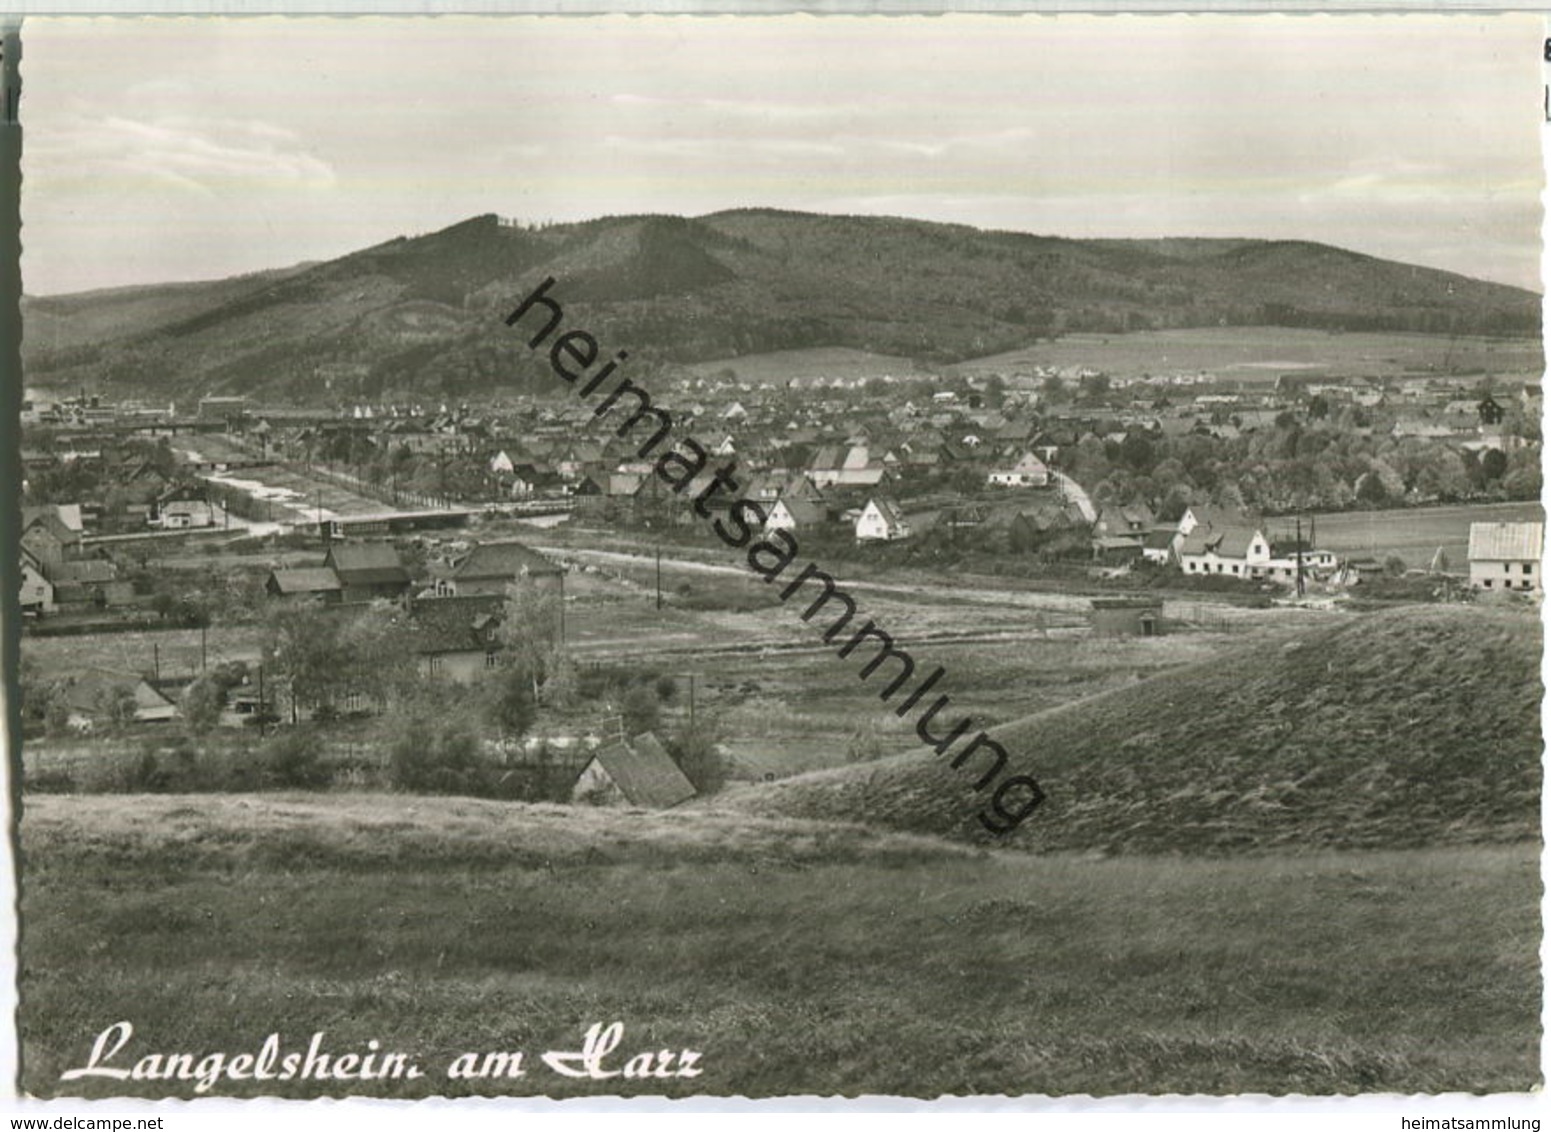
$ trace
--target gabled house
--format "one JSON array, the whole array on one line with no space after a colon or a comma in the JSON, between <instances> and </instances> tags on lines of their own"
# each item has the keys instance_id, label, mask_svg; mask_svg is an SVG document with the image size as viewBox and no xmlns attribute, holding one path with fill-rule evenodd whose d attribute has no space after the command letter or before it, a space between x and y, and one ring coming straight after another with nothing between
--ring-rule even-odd
<instances>
[{"instance_id":1,"label":"gabled house","mask_svg":"<svg viewBox=\"0 0 1551 1132\"><path fill-rule=\"evenodd\" d=\"M410 588L411 580L394 547L384 542L363 542L355 543L337 542L330 545L323 564L337 576L342 602L358 602L375 600L379 598L394 599L402 597Z\"/></svg>"},{"instance_id":2,"label":"gabled house","mask_svg":"<svg viewBox=\"0 0 1551 1132\"><path fill-rule=\"evenodd\" d=\"M498 595L474 595L413 600L408 608L412 643L422 675L469 683L486 671L499 666L503 645L499 632L504 610L504 598Z\"/></svg>"},{"instance_id":3,"label":"gabled house","mask_svg":"<svg viewBox=\"0 0 1551 1132\"><path fill-rule=\"evenodd\" d=\"M1315 549L1306 542L1301 545L1285 542L1274 544L1259 526L1230 526L1212 531L1199 527L1183 539L1178 552L1182 572L1188 575L1217 575L1257 581L1273 581L1290 585L1296 583L1300 567L1305 578L1322 577L1335 569L1338 561L1332 552Z\"/></svg>"},{"instance_id":4,"label":"gabled house","mask_svg":"<svg viewBox=\"0 0 1551 1132\"><path fill-rule=\"evenodd\" d=\"M271 571L265 582L265 591L272 598L294 601L316 600L329 604L339 603L343 597L343 590L339 579L333 569L323 566L277 570Z\"/></svg>"},{"instance_id":5,"label":"gabled house","mask_svg":"<svg viewBox=\"0 0 1551 1132\"><path fill-rule=\"evenodd\" d=\"M607 513L608 495L604 476L600 475L585 475L574 487L571 492L574 513L581 519L591 521L603 519Z\"/></svg>"},{"instance_id":6,"label":"gabled house","mask_svg":"<svg viewBox=\"0 0 1551 1132\"><path fill-rule=\"evenodd\" d=\"M1043 487L1049 484L1050 474L1048 465L1031 451L1024 449L1012 460L1002 460L992 466L987 476L987 484L993 486L1024 487Z\"/></svg>"},{"instance_id":7,"label":"gabled house","mask_svg":"<svg viewBox=\"0 0 1551 1132\"><path fill-rule=\"evenodd\" d=\"M780 488L777 497L785 499L801 499L823 508L827 508L827 498L821 489L805 474L799 472L789 477Z\"/></svg>"},{"instance_id":8,"label":"gabled house","mask_svg":"<svg viewBox=\"0 0 1551 1132\"><path fill-rule=\"evenodd\" d=\"M479 544L452 562L434 562L430 568L436 594L440 597L481 595L505 595L508 585L528 581L545 586L560 586L563 575L560 566L517 540L502 540Z\"/></svg>"},{"instance_id":9,"label":"gabled house","mask_svg":"<svg viewBox=\"0 0 1551 1132\"><path fill-rule=\"evenodd\" d=\"M881 464L872 463L868 446L858 444L849 446L825 445L815 453L809 465L808 476L816 486L822 488L828 486L871 487L881 483L887 469Z\"/></svg>"},{"instance_id":10,"label":"gabled house","mask_svg":"<svg viewBox=\"0 0 1551 1132\"><path fill-rule=\"evenodd\" d=\"M99 607L124 605L133 598L133 583L119 579L116 565L108 559L86 558L65 561L51 568L46 574L53 585L56 605L89 605Z\"/></svg>"},{"instance_id":11,"label":"gabled house","mask_svg":"<svg viewBox=\"0 0 1551 1132\"><path fill-rule=\"evenodd\" d=\"M1178 529L1181 534L1188 536L1198 528L1213 529L1225 529L1231 526L1244 526L1253 524L1251 517L1241 511L1225 507L1202 504L1192 504L1185 509L1178 523Z\"/></svg>"},{"instance_id":12,"label":"gabled house","mask_svg":"<svg viewBox=\"0 0 1551 1132\"><path fill-rule=\"evenodd\" d=\"M198 529L213 526L215 522L215 511L206 496L205 488L193 484L184 483L172 485L162 492L156 499L157 524L165 529Z\"/></svg>"},{"instance_id":13,"label":"gabled house","mask_svg":"<svg viewBox=\"0 0 1551 1132\"><path fill-rule=\"evenodd\" d=\"M1173 560L1177 544L1182 538L1174 527L1156 527L1145 534L1142 543L1142 555L1144 560L1159 565L1166 565Z\"/></svg>"},{"instance_id":14,"label":"gabled house","mask_svg":"<svg viewBox=\"0 0 1551 1132\"><path fill-rule=\"evenodd\" d=\"M23 507L21 545L33 554L35 564L45 576L66 559L78 556L82 545L82 526L79 519L79 508L75 508L76 523L73 528L68 522L64 509L54 505Z\"/></svg>"},{"instance_id":15,"label":"gabled house","mask_svg":"<svg viewBox=\"0 0 1551 1132\"><path fill-rule=\"evenodd\" d=\"M1057 545L1075 550L1084 545L1089 526L1077 504L1051 501L1045 505L1019 509L1010 518L1007 528L1007 542L1009 550L1014 553L1027 553L1051 549Z\"/></svg>"},{"instance_id":16,"label":"gabled house","mask_svg":"<svg viewBox=\"0 0 1551 1132\"><path fill-rule=\"evenodd\" d=\"M1468 555L1471 587L1482 590L1539 592L1543 586L1542 566L1543 524L1534 522L1471 523L1469 538Z\"/></svg>"},{"instance_id":17,"label":"gabled house","mask_svg":"<svg viewBox=\"0 0 1551 1132\"><path fill-rule=\"evenodd\" d=\"M909 537L911 533L910 525L896 505L890 500L879 497L871 497L855 522L855 536L858 541L891 541Z\"/></svg>"},{"instance_id":18,"label":"gabled house","mask_svg":"<svg viewBox=\"0 0 1551 1132\"><path fill-rule=\"evenodd\" d=\"M99 668L88 668L70 677L63 691L68 713L68 724L74 730L88 732L114 721L115 710L124 711L123 722L164 722L178 717L177 707L141 677L133 673Z\"/></svg>"},{"instance_id":19,"label":"gabled house","mask_svg":"<svg viewBox=\"0 0 1551 1132\"><path fill-rule=\"evenodd\" d=\"M24 546L21 557L21 579L19 599L20 610L24 613L41 614L52 612L55 608L54 586L40 570L36 561Z\"/></svg>"},{"instance_id":20,"label":"gabled house","mask_svg":"<svg viewBox=\"0 0 1551 1132\"><path fill-rule=\"evenodd\" d=\"M813 528L823 524L827 517L827 512L822 506L800 496L782 497L767 508L767 516L764 531L784 530L789 532Z\"/></svg>"},{"instance_id":21,"label":"gabled house","mask_svg":"<svg viewBox=\"0 0 1551 1132\"><path fill-rule=\"evenodd\" d=\"M696 796L695 788L654 735L648 732L628 740L622 739L600 748L582 770L572 790L572 800L608 805L626 805L654 809L668 809Z\"/></svg>"},{"instance_id":22,"label":"gabled house","mask_svg":"<svg viewBox=\"0 0 1551 1132\"><path fill-rule=\"evenodd\" d=\"M1095 535L1102 537L1133 537L1141 541L1154 526L1155 518L1150 508L1140 503L1123 505L1111 504L1104 506L1100 511L1094 530Z\"/></svg>"}]
</instances>

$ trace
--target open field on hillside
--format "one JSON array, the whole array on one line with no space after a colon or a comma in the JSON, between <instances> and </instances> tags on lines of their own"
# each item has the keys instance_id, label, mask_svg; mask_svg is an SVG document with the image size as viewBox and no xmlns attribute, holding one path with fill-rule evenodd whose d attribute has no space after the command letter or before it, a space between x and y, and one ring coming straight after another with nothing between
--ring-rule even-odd
<instances>
[{"instance_id":1,"label":"open field on hillside","mask_svg":"<svg viewBox=\"0 0 1551 1132\"><path fill-rule=\"evenodd\" d=\"M165 678L200 672L202 663L201 631L195 628L48 637L25 636L21 643L22 656L36 663L43 674L50 678L66 676L87 668L103 668L132 673L151 672L159 656L160 672ZM221 626L204 632L204 665L213 666L229 660L258 661L262 630L257 626Z\"/></svg>"},{"instance_id":2,"label":"open field on hillside","mask_svg":"<svg viewBox=\"0 0 1551 1132\"><path fill-rule=\"evenodd\" d=\"M921 376L914 362L907 358L842 347L820 347L753 354L684 366L686 370L699 376L711 376L731 370L738 381L753 384L805 383L833 379L854 380L888 376L903 378Z\"/></svg>"},{"instance_id":3,"label":"open field on hillside","mask_svg":"<svg viewBox=\"0 0 1551 1132\"><path fill-rule=\"evenodd\" d=\"M968 374L1007 373L1035 366L1087 366L1118 376L1206 372L1220 378L1249 382L1273 382L1284 373L1356 377L1478 373L1538 382L1543 368L1541 344L1535 339L1451 338L1439 335L1343 333L1273 327L1228 327L1169 330L1126 334L1075 334L1020 350L960 363L954 369Z\"/></svg>"},{"instance_id":4,"label":"open field on hillside","mask_svg":"<svg viewBox=\"0 0 1551 1132\"><path fill-rule=\"evenodd\" d=\"M255 1052L271 1032L292 1052L321 1030L326 1051L363 1053L369 1039L409 1056L425 1077L364 1082L218 1082L213 1095L692 1095L1216 1092L1523 1091L1539 1083L1538 865L1531 846L1207 860L1038 857L979 851L857 828L694 811L648 814L405 797L172 797L30 799L24 814L20 1034L24 1092L193 1097L193 1081L59 1081L61 1071L84 1063L96 1034L121 1019L136 1027L126 1059L154 1052ZM627 1049L697 1049L703 1074L694 1080L578 1082L553 1075L538 1059L543 1050L576 1050L589 1024L622 1021ZM525 1051L522 1078L449 1081L444 1071L464 1051Z\"/></svg>"},{"instance_id":5,"label":"open field on hillside","mask_svg":"<svg viewBox=\"0 0 1551 1132\"><path fill-rule=\"evenodd\" d=\"M1442 546L1451 570L1464 573L1468 566L1467 554L1470 524L1476 522L1544 521L1544 510L1539 503L1506 503L1432 507L1415 509L1360 512L1321 513L1315 514L1317 545L1341 555L1372 556L1383 561L1392 554L1401 557L1410 568L1426 569L1437 549ZM1291 527L1292 519L1272 519L1273 528Z\"/></svg>"},{"instance_id":6,"label":"open field on hillside","mask_svg":"<svg viewBox=\"0 0 1551 1132\"><path fill-rule=\"evenodd\" d=\"M862 821L912 832L991 840L982 825L990 796L973 788L990 766L1003 776L1032 775L1046 797L1003 841L1041 850L1097 849L1121 852L1233 852L1297 847L1364 848L1493 843L1535 838L1541 828L1541 628L1536 611L1482 606L1417 607L1344 619L1280 642L1260 640L1222 655L1013 722L990 733L1008 752L1004 767L984 747L958 769L925 746L879 763L796 777L729 799L756 813ZM957 693L933 726L937 736L948 735L963 712ZM1005 804L1020 809L1031 796L1020 786Z\"/></svg>"}]
</instances>

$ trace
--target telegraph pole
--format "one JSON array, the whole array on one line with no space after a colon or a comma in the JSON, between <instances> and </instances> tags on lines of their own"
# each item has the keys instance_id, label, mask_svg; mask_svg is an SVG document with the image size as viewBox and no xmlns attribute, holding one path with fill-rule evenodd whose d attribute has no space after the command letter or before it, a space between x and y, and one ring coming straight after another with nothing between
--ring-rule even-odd
<instances>
[{"instance_id":1,"label":"telegraph pole","mask_svg":"<svg viewBox=\"0 0 1551 1132\"><path fill-rule=\"evenodd\" d=\"M1301 517L1295 519L1296 527L1295 541L1296 545L1296 590L1297 596L1302 597L1305 591L1304 580L1303 547L1301 529Z\"/></svg>"},{"instance_id":2,"label":"telegraph pole","mask_svg":"<svg viewBox=\"0 0 1551 1132\"><path fill-rule=\"evenodd\" d=\"M657 610L662 610L662 591L661 546L659 542L655 548L655 605Z\"/></svg>"},{"instance_id":3,"label":"telegraph pole","mask_svg":"<svg viewBox=\"0 0 1551 1132\"><path fill-rule=\"evenodd\" d=\"M561 651L565 651L566 643L566 572L561 569L560 574L560 645Z\"/></svg>"}]
</instances>

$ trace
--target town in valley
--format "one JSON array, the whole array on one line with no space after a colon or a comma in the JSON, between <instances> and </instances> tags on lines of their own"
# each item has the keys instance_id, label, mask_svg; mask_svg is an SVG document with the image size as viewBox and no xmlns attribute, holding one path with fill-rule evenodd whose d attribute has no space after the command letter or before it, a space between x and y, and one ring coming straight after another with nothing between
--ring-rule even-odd
<instances>
[{"instance_id":1,"label":"town in valley","mask_svg":"<svg viewBox=\"0 0 1551 1132\"><path fill-rule=\"evenodd\" d=\"M1248 241L1074 243L899 221L846 220L749 211L691 221L626 217L556 228L485 217L324 263L207 284L30 299L20 459L21 765L28 861L89 876L126 983L83 928L76 882L29 884L29 1088L46 1094L118 1017L161 1049L241 1049L327 1030L344 1044L391 1032L427 1066L489 1049L560 1048L582 1018L623 1018L643 1047L706 1051L703 1076L663 1083L672 1094L809 1092L1424 1091L1528 1087L1540 1009L1517 951L1481 961L1479 939L1527 938L1539 821L1538 612L1543 595L1542 390L1537 295L1316 246ZM919 743L870 672L885 655L825 634L818 587L788 603L708 523L739 496L758 505L761 538L789 540L925 673L1039 797L1004 827L978 820L975 779ZM624 412L600 413L554 375L504 316L547 275L578 322L630 357L631 377L711 458L689 483L667 483ZM1331 949L1367 947L1390 899L1416 915L1397 958L1328 965ZM774 250L823 234L836 291L815 298ZM372 1095L524 1089L504 1079L392 1083ZM1430 918L1443 899L1505 934L1438 935ZM1484 1002L1454 1053L1463 1007L1427 988L1434 969ZM288 1004L252 1034L224 1020L235 997ZM1385 1003L1370 1035L1330 1028L1356 999ZM953 285L879 266L961 256ZM1198 1018L1260 1052L1242 1057L1203 1047ZM221 1085L311 1097L328 1084ZM1053 1034L1049 1053L1021 1044L1030 1017ZM894 971L886 1008L868 987L878 969ZM1134 1036L1136 1002L1157 1034ZM729 467L738 492L710 490Z\"/></svg>"}]
</instances>

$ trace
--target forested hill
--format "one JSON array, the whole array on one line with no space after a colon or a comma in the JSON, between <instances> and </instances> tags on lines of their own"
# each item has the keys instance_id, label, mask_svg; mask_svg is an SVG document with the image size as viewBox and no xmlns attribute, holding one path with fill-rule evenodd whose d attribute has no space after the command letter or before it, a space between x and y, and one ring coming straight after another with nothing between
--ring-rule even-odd
<instances>
[{"instance_id":1,"label":"forested hill","mask_svg":"<svg viewBox=\"0 0 1551 1132\"><path fill-rule=\"evenodd\" d=\"M1250 240L1076 240L902 219L743 210L698 217L632 216L534 228L480 216L431 234L394 240L330 261L214 282L138 287L24 300L24 357L29 385L167 397L242 392L264 399L321 400L406 393L455 398L552 384L515 344L501 317L538 281L551 274L570 323L591 328L606 345L630 349L638 364L699 361L785 348L844 346L937 361L955 361L1022 347L1050 334L1226 324L1539 336L1540 298L1530 292L1312 243Z\"/></svg>"}]
</instances>

